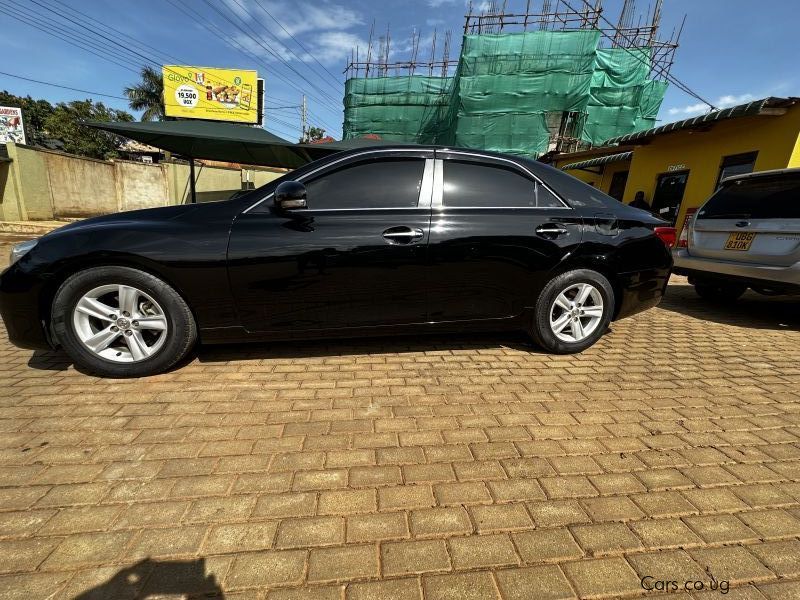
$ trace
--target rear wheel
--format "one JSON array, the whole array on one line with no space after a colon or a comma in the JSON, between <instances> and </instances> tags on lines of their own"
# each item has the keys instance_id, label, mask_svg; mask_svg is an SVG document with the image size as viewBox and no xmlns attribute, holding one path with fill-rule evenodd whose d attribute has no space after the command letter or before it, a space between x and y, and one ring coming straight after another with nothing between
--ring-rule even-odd
<instances>
[{"instance_id":1,"label":"rear wheel","mask_svg":"<svg viewBox=\"0 0 800 600\"><path fill-rule=\"evenodd\" d=\"M76 364L91 372L110 377L133 377L158 373L168 369L183 357L196 341L197 335L195 322L187 305L177 292L161 280L147 273L127 267L97 267L80 272L67 279L56 294L52 309L52 317L55 333L63 348Z\"/></svg>"},{"instance_id":2,"label":"rear wheel","mask_svg":"<svg viewBox=\"0 0 800 600\"><path fill-rule=\"evenodd\" d=\"M703 281L697 281L694 286L696 293L703 299L718 303L730 303L734 302L744 294L747 289L747 285L725 282Z\"/></svg>"},{"instance_id":3,"label":"rear wheel","mask_svg":"<svg viewBox=\"0 0 800 600\"><path fill-rule=\"evenodd\" d=\"M564 273L556 277L545 286L537 301L530 333L536 342L546 350L555 353L572 353L579 352L593 345L605 332L614 312L614 296L612 287L608 279L601 274L591 270L581 269Z\"/></svg>"}]
</instances>

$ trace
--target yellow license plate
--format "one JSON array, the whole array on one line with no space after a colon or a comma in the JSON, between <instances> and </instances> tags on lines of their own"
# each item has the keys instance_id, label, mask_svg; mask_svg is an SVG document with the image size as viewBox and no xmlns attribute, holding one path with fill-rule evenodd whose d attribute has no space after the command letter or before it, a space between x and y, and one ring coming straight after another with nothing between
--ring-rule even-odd
<instances>
[{"instance_id":1,"label":"yellow license plate","mask_svg":"<svg viewBox=\"0 0 800 600\"><path fill-rule=\"evenodd\" d=\"M752 243L756 236L756 233L736 232L730 234L723 248L727 250L743 251L747 251L751 248Z\"/></svg>"}]
</instances>

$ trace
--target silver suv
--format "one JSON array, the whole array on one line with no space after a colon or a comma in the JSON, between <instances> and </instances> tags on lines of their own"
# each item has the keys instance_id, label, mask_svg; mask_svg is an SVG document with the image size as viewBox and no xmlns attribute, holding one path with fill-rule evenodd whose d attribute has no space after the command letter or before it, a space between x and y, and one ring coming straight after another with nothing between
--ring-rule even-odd
<instances>
[{"instance_id":1,"label":"silver suv","mask_svg":"<svg viewBox=\"0 0 800 600\"><path fill-rule=\"evenodd\" d=\"M767 295L800 293L800 169L779 170L758 172L724 179L720 188L700 209L692 219L673 253L675 274L687 275L701 297L718 301L734 301L749 288Z\"/></svg>"}]
</instances>

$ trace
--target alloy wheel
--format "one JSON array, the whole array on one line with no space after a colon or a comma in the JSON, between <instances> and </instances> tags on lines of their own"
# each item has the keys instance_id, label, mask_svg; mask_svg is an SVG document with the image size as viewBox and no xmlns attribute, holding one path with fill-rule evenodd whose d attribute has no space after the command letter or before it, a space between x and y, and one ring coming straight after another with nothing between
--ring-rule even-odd
<instances>
[{"instance_id":1,"label":"alloy wheel","mask_svg":"<svg viewBox=\"0 0 800 600\"><path fill-rule=\"evenodd\" d=\"M131 286L119 284L111 284L97 287L84 294L76 304L73 313L73 324L76 335L86 349L98 356L107 360L125 363L138 362L154 356L163 346L167 338L168 322L164 311L154 299L143 291Z\"/></svg>"},{"instance_id":2,"label":"alloy wheel","mask_svg":"<svg viewBox=\"0 0 800 600\"><path fill-rule=\"evenodd\" d=\"M589 283L577 283L571 285L558 294L550 309L550 326L553 333L559 340L570 343L579 342L593 334L603 320L604 308L603 299L599 290Z\"/></svg>"}]
</instances>

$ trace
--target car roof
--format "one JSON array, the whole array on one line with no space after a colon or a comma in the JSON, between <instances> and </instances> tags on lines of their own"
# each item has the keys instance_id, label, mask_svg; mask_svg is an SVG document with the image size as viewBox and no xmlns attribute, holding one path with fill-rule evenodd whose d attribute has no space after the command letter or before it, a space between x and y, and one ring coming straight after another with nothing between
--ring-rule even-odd
<instances>
[{"instance_id":1,"label":"car roof","mask_svg":"<svg viewBox=\"0 0 800 600\"><path fill-rule=\"evenodd\" d=\"M787 168L783 169L778 169L759 171L727 177L720 182L724 184L736 181L753 179L763 177L777 177L795 175L800 175L800 168Z\"/></svg>"}]
</instances>

